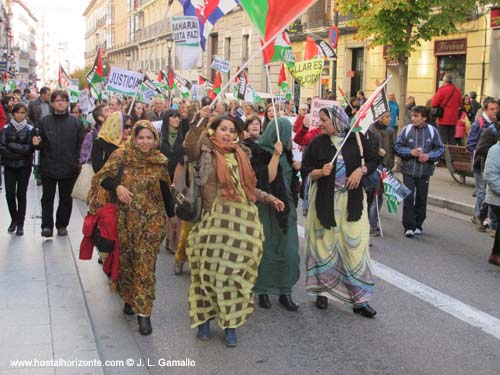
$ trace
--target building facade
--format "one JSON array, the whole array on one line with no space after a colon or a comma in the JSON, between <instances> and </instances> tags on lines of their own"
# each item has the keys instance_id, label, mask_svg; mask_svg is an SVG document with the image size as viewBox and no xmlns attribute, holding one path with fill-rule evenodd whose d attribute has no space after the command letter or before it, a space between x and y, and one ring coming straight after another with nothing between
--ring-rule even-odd
<instances>
[{"instance_id":1,"label":"building facade","mask_svg":"<svg viewBox=\"0 0 500 375\"><path fill-rule=\"evenodd\" d=\"M167 41L171 36L170 24L166 20L167 0L91 0L84 14L87 24L85 57L87 65L92 64L97 46L103 47L103 54L108 64L145 72L154 78L159 69L165 69L170 59L175 65L175 46L169 51ZM456 33L421 43L412 54L408 62L407 95L415 96L417 104L422 104L434 95L444 73L452 73L458 86L464 92L475 91L480 95L497 95L500 84L500 70L494 70L495 64L490 64L493 58L500 57L498 29L492 29L492 11L488 8L478 8L469 22L459 25ZM348 26L348 18L335 13L334 2L330 0L319 0L289 26L289 33L296 59L303 60L306 36L312 33L328 41L328 31L336 22L339 30L336 60L326 60L318 87L301 89L288 75L289 86L297 103L316 95L324 96L332 90L340 97L338 87L342 87L348 96L355 95L358 90L364 90L368 96L378 83L392 75L387 87L399 97L399 79L397 62L387 59L388 46L371 47L367 40L359 40L356 36L356 30ZM223 83L232 80L237 67L242 66L248 59L252 59L247 68L249 82L257 92L277 91L277 83L280 63L270 63L270 86L267 78L260 49L260 37L247 16L239 7L218 21L207 40L206 51L201 51L198 67L182 74L193 81L197 81L199 73L209 78L215 76L210 66L213 56L221 56L231 61L232 71L223 77ZM168 16L182 15L182 6L174 1Z\"/></svg>"},{"instance_id":2,"label":"building facade","mask_svg":"<svg viewBox=\"0 0 500 375\"><path fill-rule=\"evenodd\" d=\"M16 82L16 85L21 88L29 87L35 84L37 79L36 69L37 67L37 34L38 20L27 5L21 0L5 0L5 6L7 14L6 22L7 28L5 36L7 42L5 46L7 50L10 61L9 66L9 71Z\"/></svg>"}]
</instances>

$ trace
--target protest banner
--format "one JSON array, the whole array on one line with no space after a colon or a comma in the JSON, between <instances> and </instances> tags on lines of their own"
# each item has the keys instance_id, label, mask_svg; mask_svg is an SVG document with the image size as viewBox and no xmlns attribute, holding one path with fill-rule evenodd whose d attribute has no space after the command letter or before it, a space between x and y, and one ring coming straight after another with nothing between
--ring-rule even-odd
<instances>
[{"instance_id":1,"label":"protest banner","mask_svg":"<svg viewBox=\"0 0 500 375\"><path fill-rule=\"evenodd\" d=\"M135 96L136 92L138 88L141 84L143 80L143 74L135 71L131 71L116 67L111 67L111 69L107 86L107 91L123 94L124 95Z\"/></svg>"},{"instance_id":2,"label":"protest banner","mask_svg":"<svg viewBox=\"0 0 500 375\"><path fill-rule=\"evenodd\" d=\"M288 68L291 74L301 87L308 87L315 86L318 82L321 76L323 68L323 59L312 59L307 61L296 62L293 68Z\"/></svg>"},{"instance_id":3,"label":"protest banner","mask_svg":"<svg viewBox=\"0 0 500 375\"><path fill-rule=\"evenodd\" d=\"M176 66L181 70L186 70L194 68L197 66L199 57L200 36L199 31L199 22L196 16L175 16L171 18L171 24L173 37L176 45L176 51L175 58Z\"/></svg>"},{"instance_id":4,"label":"protest banner","mask_svg":"<svg viewBox=\"0 0 500 375\"><path fill-rule=\"evenodd\" d=\"M152 121L152 125L155 127L159 134L161 133L161 129L162 127L163 121Z\"/></svg>"},{"instance_id":5,"label":"protest banner","mask_svg":"<svg viewBox=\"0 0 500 375\"><path fill-rule=\"evenodd\" d=\"M79 106L82 113L86 114L90 111L89 96L89 89L79 90Z\"/></svg>"},{"instance_id":6,"label":"protest banner","mask_svg":"<svg viewBox=\"0 0 500 375\"><path fill-rule=\"evenodd\" d=\"M219 71L223 73L228 73L231 69L231 65L230 61L218 56L214 56L212 61L211 68L217 71Z\"/></svg>"},{"instance_id":7,"label":"protest banner","mask_svg":"<svg viewBox=\"0 0 500 375\"><path fill-rule=\"evenodd\" d=\"M318 98L314 98L311 104L310 114L311 124L310 122L310 127L318 127L319 125L319 113L320 109L328 107L336 106L340 106L340 103L337 101L325 100Z\"/></svg>"}]
</instances>

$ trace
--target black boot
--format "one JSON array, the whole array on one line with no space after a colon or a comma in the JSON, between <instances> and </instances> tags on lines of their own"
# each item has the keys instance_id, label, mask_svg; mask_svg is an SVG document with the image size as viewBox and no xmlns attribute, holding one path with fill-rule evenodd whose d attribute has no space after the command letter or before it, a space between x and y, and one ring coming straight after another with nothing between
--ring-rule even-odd
<instances>
[{"instance_id":1,"label":"black boot","mask_svg":"<svg viewBox=\"0 0 500 375\"><path fill-rule=\"evenodd\" d=\"M143 335L148 335L152 333L152 328L150 318L149 316L146 317L140 316L138 314L137 319L139 327L139 332Z\"/></svg>"},{"instance_id":2,"label":"black boot","mask_svg":"<svg viewBox=\"0 0 500 375\"><path fill-rule=\"evenodd\" d=\"M370 305L366 304L366 305L355 307L353 307L353 312L357 314L361 315L368 318L373 318L377 313Z\"/></svg>"},{"instance_id":3,"label":"black boot","mask_svg":"<svg viewBox=\"0 0 500 375\"><path fill-rule=\"evenodd\" d=\"M130 304L126 303L124 303L123 312L124 314L129 315L134 315L134 312Z\"/></svg>"},{"instance_id":4,"label":"black boot","mask_svg":"<svg viewBox=\"0 0 500 375\"><path fill-rule=\"evenodd\" d=\"M317 308L322 309L326 309L328 306L328 301L327 297L321 296L317 296L316 303Z\"/></svg>"},{"instance_id":5,"label":"black boot","mask_svg":"<svg viewBox=\"0 0 500 375\"><path fill-rule=\"evenodd\" d=\"M23 225L17 225L16 234L18 236L23 236L24 234L24 232Z\"/></svg>"},{"instance_id":6,"label":"black boot","mask_svg":"<svg viewBox=\"0 0 500 375\"><path fill-rule=\"evenodd\" d=\"M259 294L258 297L259 301L259 305L261 308L270 309L272 305L267 294Z\"/></svg>"},{"instance_id":7,"label":"black boot","mask_svg":"<svg viewBox=\"0 0 500 375\"><path fill-rule=\"evenodd\" d=\"M289 311L295 312L296 311L300 308L299 307L297 304L295 304L290 295L280 295L279 298L279 303L282 305Z\"/></svg>"},{"instance_id":8,"label":"black boot","mask_svg":"<svg viewBox=\"0 0 500 375\"><path fill-rule=\"evenodd\" d=\"M16 229L17 223L14 221L12 221L8 228L8 232L11 233L15 231Z\"/></svg>"}]
</instances>

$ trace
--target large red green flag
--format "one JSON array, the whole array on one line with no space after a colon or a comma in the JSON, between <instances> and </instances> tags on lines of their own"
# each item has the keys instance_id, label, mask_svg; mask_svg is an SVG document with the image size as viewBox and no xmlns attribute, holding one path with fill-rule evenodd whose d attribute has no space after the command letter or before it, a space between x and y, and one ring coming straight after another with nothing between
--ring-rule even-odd
<instances>
[{"instance_id":1,"label":"large red green flag","mask_svg":"<svg viewBox=\"0 0 500 375\"><path fill-rule=\"evenodd\" d=\"M239 0L240 4L247 14L262 36L265 42L276 37L277 34L282 31L303 12L313 4L317 0L296 0L292 1L278 0Z\"/></svg>"}]
</instances>

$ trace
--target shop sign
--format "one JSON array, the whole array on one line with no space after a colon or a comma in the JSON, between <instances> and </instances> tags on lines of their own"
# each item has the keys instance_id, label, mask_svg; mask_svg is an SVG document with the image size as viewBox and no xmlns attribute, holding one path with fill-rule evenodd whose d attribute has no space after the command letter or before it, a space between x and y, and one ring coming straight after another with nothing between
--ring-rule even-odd
<instances>
[{"instance_id":1,"label":"shop sign","mask_svg":"<svg viewBox=\"0 0 500 375\"><path fill-rule=\"evenodd\" d=\"M435 55L459 55L466 54L467 45L467 41L465 38L463 39L443 40L439 41L435 41L434 52Z\"/></svg>"},{"instance_id":2,"label":"shop sign","mask_svg":"<svg viewBox=\"0 0 500 375\"><path fill-rule=\"evenodd\" d=\"M493 28L500 28L500 7L493 7L491 8L490 21L490 27Z\"/></svg>"}]
</instances>

